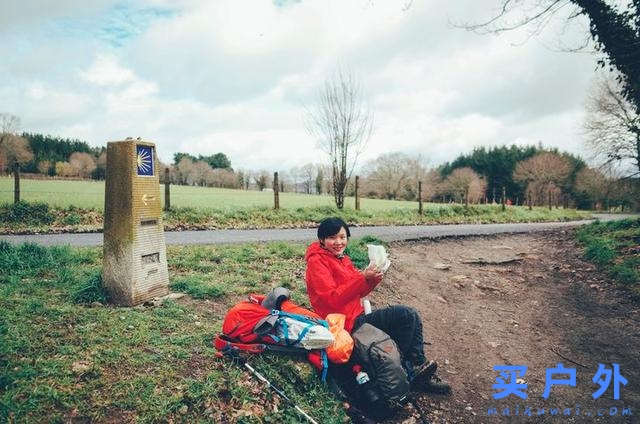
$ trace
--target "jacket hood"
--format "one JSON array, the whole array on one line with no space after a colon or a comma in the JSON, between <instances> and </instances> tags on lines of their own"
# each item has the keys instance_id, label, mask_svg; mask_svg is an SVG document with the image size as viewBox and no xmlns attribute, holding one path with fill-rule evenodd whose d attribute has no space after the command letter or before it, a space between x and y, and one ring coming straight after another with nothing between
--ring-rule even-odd
<instances>
[{"instance_id":1,"label":"jacket hood","mask_svg":"<svg viewBox=\"0 0 640 424\"><path fill-rule=\"evenodd\" d=\"M305 260L308 261L311 256L316 255L326 255L330 257L336 257L332 253L327 250L320 245L319 241L315 241L308 247L305 256Z\"/></svg>"}]
</instances>

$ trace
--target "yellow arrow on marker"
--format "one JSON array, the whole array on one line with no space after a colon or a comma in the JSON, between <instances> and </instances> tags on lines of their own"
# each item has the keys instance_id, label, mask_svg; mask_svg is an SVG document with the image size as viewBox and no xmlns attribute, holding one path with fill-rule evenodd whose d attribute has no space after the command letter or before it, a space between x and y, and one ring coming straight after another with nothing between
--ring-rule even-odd
<instances>
[{"instance_id":1,"label":"yellow arrow on marker","mask_svg":"<svg viewBox=\"0 0 640 424\"><path fill-rule=\"evenodd\" d=\"M154 201L156 198L155 196L151 195L144 194L143 196L142 194L142 200L145 206L148 206L148 202Z\"/></svg>"}]
</instances>

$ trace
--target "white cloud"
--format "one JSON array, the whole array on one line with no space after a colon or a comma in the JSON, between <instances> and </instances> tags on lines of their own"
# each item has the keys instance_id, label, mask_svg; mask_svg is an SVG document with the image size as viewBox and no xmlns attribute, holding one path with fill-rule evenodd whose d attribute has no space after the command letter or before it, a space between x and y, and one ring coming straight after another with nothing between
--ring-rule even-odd
<instances>
[{"instance_id":1,"label":"white cloud","mask_svg":"<svg viewBox=\"0 0 640 424\"><path fill-rule=\"evenodd\" d=\"M519 33L486 38L450 27L448 20L483 19L494 0L461 3L443 1L415 2L405 11L406 1L305 1L278 8L271 2L136 0L136 8L174 8L178 12L145 22L143 27L127 32L118 46L107 43L98 33L79 38L43 25L32 31L33 25L12 25L4 34L8 43L0 45L0 73L9 77L0 83L1 109L20 115L26 130L84 139L95 145L133 135L156 141L162 159L169 160L174 152L187 151L195 154L228 153L235 167L281 169L323 159L314 139L305 133L302 118L305 105L310 105L328 73L339 63L352 68L361 79L376 116L376 130L361 161L393 149L425 155L434 165L469 151L473 146L509 143L542 143L581 152L580 125L585 94L594 68L594 57L551 52L535 40L514 48L510 41L523 38ZM51 13L44 7L0 5L0 15L14 17L16 22L46 22L63 17L70 25L77 19L114 21L104 14L114 2L105 1L74 11L66 1Z\"/></svg>"},{"instance_id":2,"label":"white cloud","mask_svg":"<svg viewBox=\"0 0 640 424\"><path fill-rule=\"evenodd\" d=\"M79 74L81 78L87 81L101 86L116 85L116 86L127 82L130 82L134 79L134 75L132 71L121 66L117 63L117 59L113 56L99 55L89 69L80 72Z\"/></svg>"}]
</instances>

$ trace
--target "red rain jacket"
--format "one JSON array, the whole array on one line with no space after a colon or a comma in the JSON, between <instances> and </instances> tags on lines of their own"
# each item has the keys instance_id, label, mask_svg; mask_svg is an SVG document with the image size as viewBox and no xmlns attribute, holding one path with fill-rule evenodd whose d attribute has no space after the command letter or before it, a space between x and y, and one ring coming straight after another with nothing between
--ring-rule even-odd
<instances>
[{"instance_id":1,"label":"red rain jacket","mask_svg":"<svg viewBox=\"0 0 640 424\"><path fill-rule=\"evenodd\" d=\"M366 280L362 272L355 268L349 257L345 255L341 259L325 249L316 241L308 247L305 257L307 263L306 274L307 291L314 311L324 318L331 313L340 313L346 315L345 329L350 332L353 327L355 319L365 311L360 302L361 297L365 296L373 290L376 285L370 285Z\"/></svg>"}]
</instances>

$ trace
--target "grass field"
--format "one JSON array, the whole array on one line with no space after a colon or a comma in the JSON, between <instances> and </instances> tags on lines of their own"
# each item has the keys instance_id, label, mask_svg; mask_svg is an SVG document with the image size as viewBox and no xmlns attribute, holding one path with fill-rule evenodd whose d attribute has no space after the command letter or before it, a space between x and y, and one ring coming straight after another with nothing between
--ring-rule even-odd
<instances>
[{"instance_id":1,"label":"grass field","mask_svg":"<svg viewBox=\"0 0 640 424\"><path fill-rule=\"evenodd\" d=\"M103 211L104 203L104 181L81 181L41 180L21 179L21 200L32 202L45 202L52 206L65 208L71 206L82 208L94 208ZM273 207L273 193L267 191L241 190L171 185L171 206L176 208L187 207L201 208L232 209L252 207ZM280 194L280 204L282 208L292 208L330 206L334 205L333 197L328 195L311 195L285 192ZM397 208L404 209L417 208L417 202L398 201L375 199L361 199L361 209L366 210L377 211ZM8 177L0 177L0 204L13 202L13 179ZM355 201L353 197L345 199L345 205L354 207ZM164 204L164 186L160 185L162 204Z\"/></svg>"},{"instance_id":2,"label":"grass field","mask_svg":"<svg viewBox=\"0 0 640 424\"><path fill-rule=\"evenodd\" d=\"M271 287L284 286L290 289L296 302L308 305L304 282L304 245L287 243L250 244L214 247L210 246L168 247L167 255L172 289L191 294L177 301L166 301L162 306L126 308L106 305L100 277L102 248L75 249L64 247L46 248L31 244L14 246L0 240L0 359L0 422L40 423L87 422L138 422L142 423L179 422L300 423L301 418L244 371L225 359L216 358L211 339L221 329L221 321L229 307L250 293L266 293ZM345 415L341 403L328 391L306 360L277 355L264 354L251 357L251 363L322 423L344 423ZM367 257L366 248L354 240L349 247L350 253L362 268Z\"/></svg>"}]
</instances>

